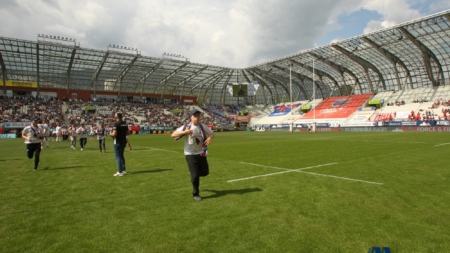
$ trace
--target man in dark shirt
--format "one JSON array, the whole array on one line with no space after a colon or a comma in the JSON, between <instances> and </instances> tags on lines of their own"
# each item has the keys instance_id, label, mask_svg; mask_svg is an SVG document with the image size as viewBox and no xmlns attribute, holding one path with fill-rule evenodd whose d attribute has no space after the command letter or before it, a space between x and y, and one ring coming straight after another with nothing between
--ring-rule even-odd
<instances>
[{"instance_id":1,"label":"man in dark shirt","mask_svg":"<svg viewBox=\"0 0 450 253\"><path fill-rule=\"evenodd\" d=\"M243 86L239 86L239 89L237 93L237 96L245 96L245 92L242 87Z\"/></svg>"},{"instance_id":2,"label":"man in dark shirt","mask_svg":"<svg viewBox=\"0 0 450 253\"><path fill-rule=\"evenodd\" d=\"M115 115L115 119L116 121L110 134L110 136L114 138L114 149L115 157L118 167L118 172L113 175L115 176L122 176L127 173L126 172L124 153L125 148L127 144L127 140L126 137L129 133L127 124L123 121L122 117L122 113L116 113Z\"/></svg>"}]
</instances>

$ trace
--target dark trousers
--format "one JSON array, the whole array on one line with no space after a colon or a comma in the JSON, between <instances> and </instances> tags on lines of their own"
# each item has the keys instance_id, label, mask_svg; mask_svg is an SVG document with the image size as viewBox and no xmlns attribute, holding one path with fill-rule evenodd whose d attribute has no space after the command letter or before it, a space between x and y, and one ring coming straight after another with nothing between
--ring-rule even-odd
<instances>
[{"instance_id":1,"label":"dark trousers","mask_svg":"<svg viewBox=\"0 0 450 253\"><path fill-rule=\"evenodd\" d=\"M99 141L98 139L100 151L102 150L106 150L105 145L105 139L100 139Z\"/></svg>"},{"instance_id":2,"label":"dark trousers","mask_svg":"<svg viewBox=\"0 0 450 253\"><path fill-rule=\"evenodd\" d=\"M31 143L26 145L27 149L27 157L30 159L34 158L33 157L34 155L35 160L35 164L34 169L37 170L40 159L41 145L41 143Z\"/></svg>"},{"instance_id":3,"label":"dark trousers","mask_svg":"<svg viewBox=\"0 0 450 253\"><path fill-rule=\"evenodd\" d=\"M118 172L121 173L126 170L125 163L124 152L126 145L127 144L114 144L114 149L115 157L118 168Z\"/></svg>"},{"instance_id":4,"label":"dark trousers","mask_svg":"<svg viewBox=\"0 0 450 253\"><path fill-rule=\"evenodd\" d=\"M207 161L206 156L194 155L185 155L186 160L189 168L191 178L191 182L193 187L193 196L199 196L200 192L199 190L200 182L200 177L208 176L209 172L209 166Z\"/></svg>"},{"instance_id":5,"label":"dark trousers","mask_svg":"<svg viewBox=\"0 0 450 253\"><path fill-rule=\"evenodd\" d=\"M82 149L83 149L87 142L87 138L80 138L80 145Z\"/></svg>"}]
</instances>

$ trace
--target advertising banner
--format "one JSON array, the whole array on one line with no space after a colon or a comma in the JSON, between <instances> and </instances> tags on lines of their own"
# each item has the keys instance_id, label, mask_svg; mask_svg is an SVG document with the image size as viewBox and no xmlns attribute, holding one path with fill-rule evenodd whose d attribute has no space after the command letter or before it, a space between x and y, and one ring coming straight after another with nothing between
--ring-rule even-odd
<instances>
[{"instance_id":1,"label":"advertising banner","mask_svg":"<svg viewBox=\"0 0 450 253\"><path fill-rule=\"evenodd\" d=\"M297 104L279 105L275 106L274 110L271 114L267 115L270 117L277 116L283 116L288 115L291 111L291 110L296 108L302 105L300 104L302 103L295 103Z\"/></svg>"},{"instance_id":2,"label":"advertising banner","mask_svg":"<svg viewBox=\"0 0 450 253\"><path fill-rule=\"evenodd\" d=\"M16 138L16 135L14 134L0 134L0 138Z\"/></svg>"},{"instance_id":3,"label":"advertising banner","mask_svg":"<svg viewBox=\"0 0 450 253\"><path fill-rule=\"evenodd\" d=\"M22 87L33 88L37 88L37 82L28 81L16 81L6 80L6 85L4 86L15 87ZM0 85L3 86L3 82L4 81L0 80Z\"/></svg>"},{"instance_id":4,"label":"advertising banner","mask_svg":"<svg viewBox=\"0 0 450 253\"><path fill-rule=\"evenodd\" d=\"M4 128L10 129L21 128L25 128L25 127L30 125L32 123L30 122L8 122L4 123Z\"/></svg>"}]
</instances>

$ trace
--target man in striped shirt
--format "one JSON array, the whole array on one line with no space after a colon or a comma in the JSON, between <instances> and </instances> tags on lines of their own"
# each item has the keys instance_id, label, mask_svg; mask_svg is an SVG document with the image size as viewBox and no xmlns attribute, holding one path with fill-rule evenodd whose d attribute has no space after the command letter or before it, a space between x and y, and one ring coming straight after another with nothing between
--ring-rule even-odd
<instances>
[{"instance_id":1,"label":"man in striped shirt","mask_svg":"<svg viewBox=\"0 0 450 253\"><path fill-rule=\"evenodd\" d=\"M44 137L44 136L40 131L39 127L38 126L39 118L35 116L34 115L31 119L31 124L23 129L22 134L22 138L25 139L25 143L27 148L27 158L32 159L34 155L35 160L34 171L36 172L38 168L38 166L40 159L41 146L41 142Z\"/></svg>"}]
</instances>

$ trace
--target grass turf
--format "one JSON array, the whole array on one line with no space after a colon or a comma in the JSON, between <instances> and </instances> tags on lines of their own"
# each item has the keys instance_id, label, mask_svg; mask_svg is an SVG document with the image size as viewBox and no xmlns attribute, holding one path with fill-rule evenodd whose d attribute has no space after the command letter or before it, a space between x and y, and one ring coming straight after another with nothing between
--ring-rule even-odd
<instances>
[{"instance_id":1,"label":"grass turf","mask_svg":"<svg viewBox=\"0 0 450 253\"><path fill-rule=\"evenodd\" d=\"M129 137L134 150L125 152L128 174L123 177L112 177L116 170L111 138L107 140L107 153L99 153L96 141L88 143L84 151L70 149L69 142L50 142L50 149L43 148L38 172L33 172L33 160L26 159L25 146L22 139L0 139L0 252L366 252L371 246L389 246L392 252L445 252L450 246L450 207L450 174L446 157L450 150L445 133L345 133L230 132L217 134L209 150L210 176L201 179L202 202L192 200L188 169L183 154L183 141L174 142L168 135L138 135Z\"/></svg>"}]
</instances>

